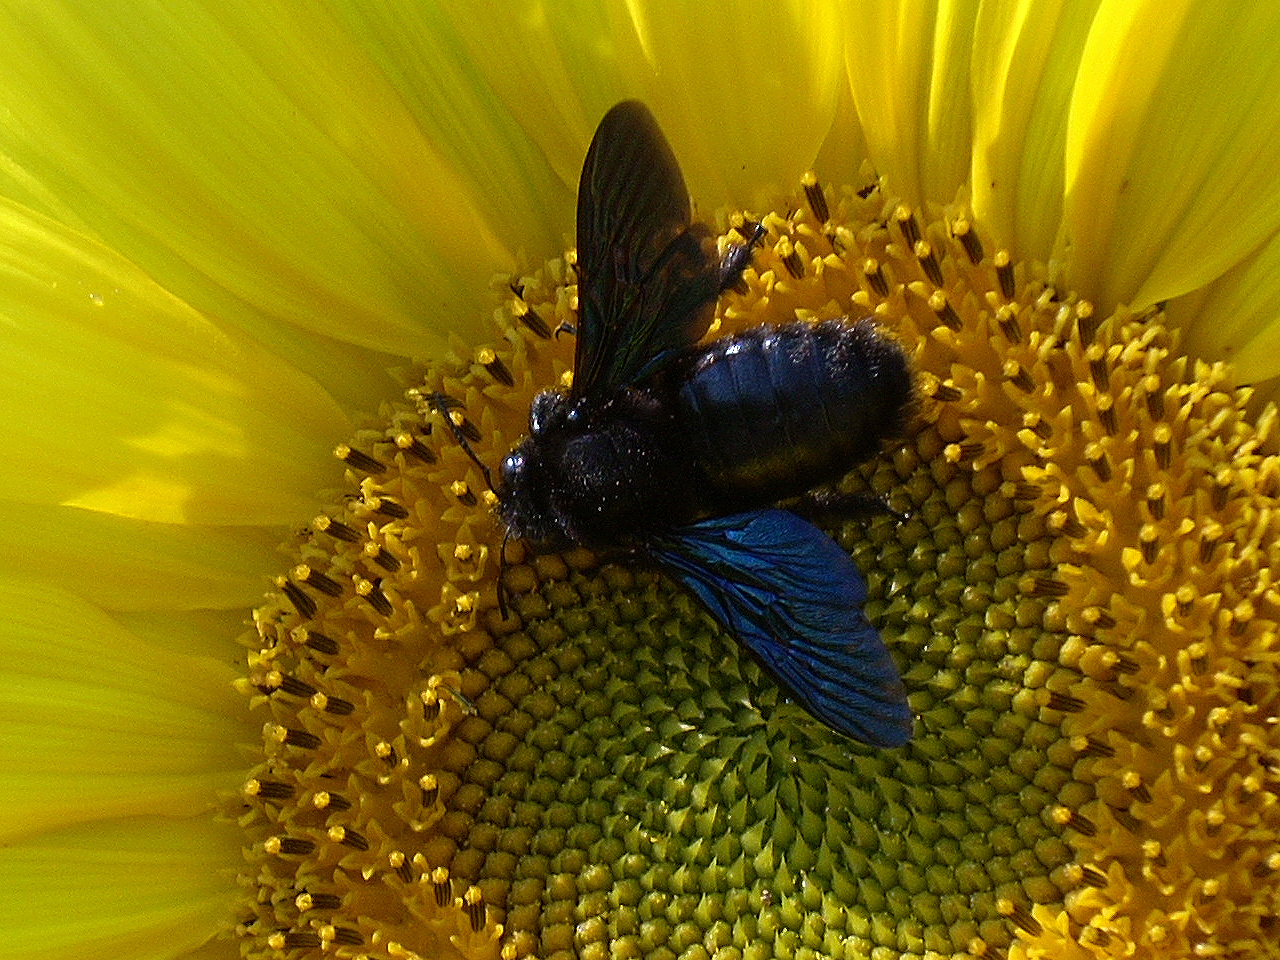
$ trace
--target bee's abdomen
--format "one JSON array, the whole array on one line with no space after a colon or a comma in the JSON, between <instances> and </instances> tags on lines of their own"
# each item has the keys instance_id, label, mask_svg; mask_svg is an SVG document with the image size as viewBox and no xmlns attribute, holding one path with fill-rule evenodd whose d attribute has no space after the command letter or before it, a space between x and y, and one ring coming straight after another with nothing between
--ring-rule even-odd
<instances>
[{"instance_id":1,"label":"bee's abdomen","mask_svg":"<svg viewBox=\"0 0 1280 960\"><path fill-rule=\"evenodd\" d=\"M900 430L910 396L910 380L900 346L880 334L869 319L841 320L759 327L709 343L694 356L679 387L679 424L693 459L716 492L762 503L799 494L818 484L834 480L876 452L881 441Z\"/></svg>"}]
</instances>

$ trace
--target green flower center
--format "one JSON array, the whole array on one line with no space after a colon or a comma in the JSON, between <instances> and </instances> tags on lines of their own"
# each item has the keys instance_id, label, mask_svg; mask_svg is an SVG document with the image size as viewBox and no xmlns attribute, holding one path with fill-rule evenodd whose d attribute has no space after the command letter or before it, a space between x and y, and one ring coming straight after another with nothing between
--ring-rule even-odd
<instances>
[{"instance_id":1,"label":"green flower center","mask_svg":"<svg viewBox=\"0 0 1280 960\"><path fill-rule=\"evenodd\" d=\"M561 261L515 283L496 317L500 341L435 366L408 399L341 449L352 487L296 541L297 564L257 615L244 688L264 720L263 754L236 810L249 835L244 946L249 957L296 950L370 957L775 957L1088 956L1160 948L1175 956L1269 937L1276 896L1274 612L1277 460L1260 452L1272 420L1253 430L1217 368L1184 385L1159 316L1098 318L1037 269L988 252L961 211L926 226L873 189L832 193L810 179L802 197L778 202L742 291L722 298L718 327L870 313L902 342L918 374L919 414L910 436L846 478L844 487L882 497L897 514L848 521L829 531L867 579L866 614L893 653L917 721L905 748L878 751L844 740L789 702L689 596L646 568L575 554L532 557L508 543L508 618L496 606L497 543L485 480L462 446L492 466L522 432L531 394L563 379L573 347L551 332L572 319L576 288Z\"/></svg>"}]
</instances>

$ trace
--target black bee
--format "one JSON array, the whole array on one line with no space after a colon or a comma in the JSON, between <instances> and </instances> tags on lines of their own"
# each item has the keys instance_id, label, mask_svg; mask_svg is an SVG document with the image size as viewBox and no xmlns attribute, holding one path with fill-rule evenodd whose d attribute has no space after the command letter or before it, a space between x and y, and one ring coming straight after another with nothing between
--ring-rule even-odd
<instances>
[{"instance_id":1,"label":"black bee","mask_svg":"<svg viewBox=\"0 0 1280 960\"><path fill-rule=\"evenodd\" d=\"M500 464L497 515L511 535L540 550L580 545L597 550L628 550L646 556L692 593L810 713L841 733L877 747L904 744L911 724L903 687L885 648L860 611L866 588L848 557L815 526L774 504L839 478L902 426L911 385L901 350L864 319L762 326L700 345L721 290L737 280L750 255L751 240L716 258L709 229L690 223L690 200L676 159L650 112L630 100L614 106L601 121L583 164L577 205L578 319L572 388L539 392L530 405L528 431Z\"/></svg>"}]
</instances>

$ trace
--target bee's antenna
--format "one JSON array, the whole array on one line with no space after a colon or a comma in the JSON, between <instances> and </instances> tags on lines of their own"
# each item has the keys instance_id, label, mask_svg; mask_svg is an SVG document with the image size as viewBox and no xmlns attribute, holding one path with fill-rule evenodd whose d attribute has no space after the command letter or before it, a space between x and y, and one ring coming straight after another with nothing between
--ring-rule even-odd
<instances>
[{"instance_id":1,"label":"bee's antenna","mask_svg":"<svg viewBox=\"0 0 1280 960\"><path fill-rule=\"evenodd\" d=\"M480 471L486 484L491 491L495 490L488 467L481 461L472 449L461 427L455 422L448 412L452 409L462 408L464 404L460 401L439 392L418 393L421 399L434 411L438 414L454 440L477 467Z\"/></svg>"},{"instance_id":2,"label":"bee's antenna","mask_svg":"<svg viewBox=\"0 0 1280 960\"><path fill-rule=\"evenodd\" d=\"M507 591L505 585L505 576L508 566L506 555L506 546L510 536L510 530L504 533L500 547L498 576L496 582L497 599L499 611L504 622L508 619Z\"/></svg>"}]
</instances>

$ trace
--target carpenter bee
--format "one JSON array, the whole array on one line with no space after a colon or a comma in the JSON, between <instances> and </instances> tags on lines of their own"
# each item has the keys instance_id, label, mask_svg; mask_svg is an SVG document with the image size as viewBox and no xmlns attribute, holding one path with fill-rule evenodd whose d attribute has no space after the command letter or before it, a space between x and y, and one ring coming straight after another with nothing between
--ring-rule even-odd
<instances>
[{"instance_id":1,"label":"carpenter bee","mask_svg":"<svg viewBox=\"0 0 1280 960\"><path fill-rule=\"evenodd\" d=\"M676 158L650 112L637 101L615 105L602 119L583 163L577 203L578 316L572 387L537 393L529 409L528 432L500 462L496 514L508 534L544 551L578 545L605 552L622 550L645 556L691 593L809 713L844 735L875 746L900 746L909 736L910 716L901 681L877 633L861 614L865 585L846 554L817 528L777 503L838 479L901 427L912 390L902 351L866 319L766 325L701 344L720 294L746 268L755 236L718 257L708 228L691 223L690 200Z\"/></svg>"}]
</instances>

